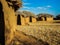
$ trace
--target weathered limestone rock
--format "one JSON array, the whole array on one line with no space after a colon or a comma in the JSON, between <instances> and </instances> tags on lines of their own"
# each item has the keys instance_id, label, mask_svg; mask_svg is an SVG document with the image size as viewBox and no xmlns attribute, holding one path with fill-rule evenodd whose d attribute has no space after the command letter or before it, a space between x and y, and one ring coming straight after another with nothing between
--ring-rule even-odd
<instances>
[{"instance_id":1,"label":"weathered limestone rock","mask_svg":"<svg viewBox=\"0 0 60 45\"><path fill-rule=\"evenodd\" d=\"M4 16L5 28L5 45L9 45L9 44L13 38L14 37L13 33L14 35L16 24L16 19L15 12L21 5L20 1L16 0L1 0L0 2L1 2L3 9Z\"/></svg>"}]
</instances>

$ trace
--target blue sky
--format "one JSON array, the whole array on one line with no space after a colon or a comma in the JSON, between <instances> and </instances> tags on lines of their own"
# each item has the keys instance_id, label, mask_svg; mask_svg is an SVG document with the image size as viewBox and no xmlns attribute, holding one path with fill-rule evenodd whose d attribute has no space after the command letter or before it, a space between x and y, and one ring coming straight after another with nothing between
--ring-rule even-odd
<instances>
[{"instance_id":1,"label":"blue sky","mask_svg":"<svg viewBox=\"0 0 60 45\"><path fill-rule=\"evenodd\" d=\"M22 8L18 9L22 11L24 10L32 12L36 14L42 13L46 13L55 15L56 16L58 14L60 14L60 0L22 0L23 4Z\"/></svg>"}]
</instances>

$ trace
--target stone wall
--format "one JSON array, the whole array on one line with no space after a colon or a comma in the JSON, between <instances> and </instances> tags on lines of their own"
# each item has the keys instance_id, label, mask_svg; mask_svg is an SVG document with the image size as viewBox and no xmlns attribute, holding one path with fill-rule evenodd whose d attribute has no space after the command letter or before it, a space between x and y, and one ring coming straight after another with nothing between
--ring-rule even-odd
<instances>
[{"instance_id":1,"label":"stone wall","mask_svg":"<svg viewBox=\"0 0 60 45\"><path fill-rule=\"evenodd\" d=\"M21 18L21 25L25 25L25 19L22 15Z\"/></svg>"},{"instance_id":2,"label":"stone wall","mask_svg":"<svg viewBox=\"0 0 60 45\"><path fill-rule=\"evenodd\" d=\"M40 17L42 18L38 20L40 21L40 20L43 21L48 21L49 22L53 21L53 17ZM46 19L45 20L45 18L46 18ZM41 20L41 19L42 19L43 20Z\"/></svg>"},{"instance_id":3,"label":"stone wall","mask_svg":"<svg viewBox=\"0 0 60 45\"><path fill-rule=\"evenodd\" d=\"M45 21L44 17L41 17L43 22L44 21Z\"/></svg>"},{"instance_id":4,"label":"stone wall","mask_svg":"<svg viewBox=\"0 0 60 45\"><path fill-rule=\"evenodd\" d=\"M32 20L32 22L36 22L37 21L36 18L33 17Z\"/></svg>"},{"instance_id":5,"label":"stone wall","mask_svg":"<svg viewBox=\"0 0 60 45\"><path fill-rule=\"evenodd\" d=\"M53 17L47 17L47 21L50 22L54 21L53 20Z\"/></svg>"},{"instance_id":6,"label":"stone wall","mask_svg":"<svg viewBox=\"0 0 60 45\"><path fill-rule=\"evenodd\" d=\"M25 24L28 24L29 22L29 17L25 17Z\"/></svg>"}]
</instances>

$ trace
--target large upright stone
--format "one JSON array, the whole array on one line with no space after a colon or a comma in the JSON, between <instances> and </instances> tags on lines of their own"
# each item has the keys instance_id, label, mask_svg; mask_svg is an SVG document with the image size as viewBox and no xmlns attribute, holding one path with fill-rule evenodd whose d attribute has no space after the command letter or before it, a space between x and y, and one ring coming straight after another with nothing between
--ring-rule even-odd
<instances>
[{"instance_id":1,"label":"large upright stone","mask_svg":"<svg viewBox=\"0 0 60 45\"><path fill-rule=\"evenodd\" d=\"M16 24L16 19L15 12L21 5L21 3L17 0L13 1L15 0L0 0L0 1L2 5L3 10L2 8L2 10L4 14L2 14L4 17L5 29L5 45L9 45L11 42L14 36L15 35L13 35L16 29L15 30Z\"/></svg>"}]
</instances>

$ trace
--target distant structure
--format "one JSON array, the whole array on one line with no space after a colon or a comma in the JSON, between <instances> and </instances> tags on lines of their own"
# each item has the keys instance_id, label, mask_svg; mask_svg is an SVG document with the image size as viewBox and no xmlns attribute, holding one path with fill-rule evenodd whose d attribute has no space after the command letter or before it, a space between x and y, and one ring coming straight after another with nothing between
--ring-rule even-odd
<instances>
[{"instance_id":1,"label":"distant structure","mask_svg":"<svg viewBox=\"0 0 60 45\"><path fill-rule=\"evenodd\" d=\"M37 21L36 17L37 19L37 16L35 14L27 11L23 11L23 13L27 15L27 18L30 18L26 20L29 22L32 22L33 23Z\"/></svg>"},{"instance_id":2,"label":"distant structure","mask_svg":"<svg viewBox=\"0 0 60 45\"><path fill-rule=\"evenodd\" d=\"M57 20L60 20L60 15L59 13L56 17Z\"/></svg>"},{"instance_id":3,"label":"distant structure","mask_svg":"<svg viewBox=\"0 0 60 45\"><path fill-rule=\"evenodd\" d=\"M35 14L34 14L30 12L25 11L21 12L22 11L17 11L16 14L17 18L16 16L17 21L17 25L26 25L31 22L33 23L37 21L36 18Z\"/></svg>"},{"instance_id":4,"label":"distant structure","mask_svg":"<svg viewBox=\"0 0 60 45\"><path fill-rule=\"evenodd\" d=\"M17 19L16 17L17 21L17 25L25 25L25 19L26 15L23 13L19 11L15 13L17 14L16 15Z\"/></svg>"},{"instance_id":5,"label":"distant structure","mask_svg":"<svg viewBox=\"0 0 60 45\"><path fill-rule=\"evenodd\" d=\"M36 16L38 16L37 20L40 21L53 21L53 15L47 14L39 14Z\"/></svg>"}]
</instances>

